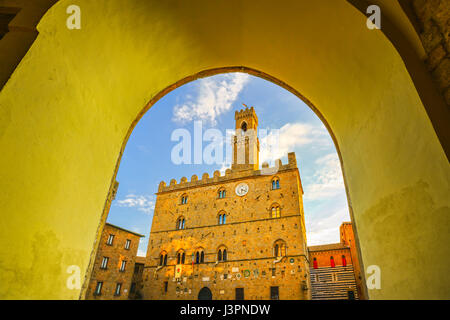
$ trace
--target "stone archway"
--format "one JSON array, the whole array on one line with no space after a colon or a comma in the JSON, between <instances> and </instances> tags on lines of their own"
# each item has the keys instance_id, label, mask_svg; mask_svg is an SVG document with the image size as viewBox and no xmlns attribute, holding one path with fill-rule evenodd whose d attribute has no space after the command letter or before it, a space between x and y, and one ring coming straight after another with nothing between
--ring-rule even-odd
<instances>
[{"instance_id":1,"label":"stone archway","mask_svg":"<svg viewBox=\"0 0 450 320\"><path fill-rule=\"evenodd\" d=\"M211 290L207 287L203 287L199 292L198 296L198 300L212 300L212 294Z\"/></svg>"},{"instance_id":2,"label":"stone archway","mask_svg":"<svg viewBox=\"0 0 450 320\"><path fill-rule=\"evenodd\" d=\"M104 214L124 146L137 121L161 96L187 81L232 69L258 73L290 88L317 109L335 141L341 160L353 222L360 244L364 265L377 265L382 269L383 288L369 291L369 298L448 298L448 283L441 280L449 261L448 250L442 244L448 243L449 185L448 160L402 59L383 33L366 29L366 17L345 1L293 1L279 7L272 1L261 1L257 8L249 2L235 0L214 3L198 1L194 3L128 0L124 6L121 0L78 1L83 17L82 30L68 30L65 25L66 8L72 1L61 0L49 10L38 25L39 35L0 93L0 146L5 154L0 158L2 191L0 195L1 212L7 216L0 227L0 260L14 263L14 270L0 264L0 298L24 298L23 293L34 299L83 297L83 290L66 288L67 267L79 266L81 281L87 278L101 229L106 218Z\"/></svg>"}]
</instances>

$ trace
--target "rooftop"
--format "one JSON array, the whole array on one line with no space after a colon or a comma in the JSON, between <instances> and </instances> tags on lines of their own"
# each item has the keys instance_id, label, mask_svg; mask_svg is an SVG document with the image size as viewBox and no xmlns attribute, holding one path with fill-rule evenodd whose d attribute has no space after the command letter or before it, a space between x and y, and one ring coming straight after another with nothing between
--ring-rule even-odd
<instances>
[{"instance_id":1,"label":"rooftop","mask_svg":"<svg viewBox=\"0 0 450 320\"><path fill-rule=\"evenodd\" d=\"M341 243L336 243L332 244L328 244L312 246L308 246L308 250L311 251L324 251L329 250L344 249L348 249L349 247Z\"/></svg>"},{"instance_id":2,"label":"rooftop","mask_svg":"<svg viewBox=\"0 0 450 320\"><path fill-rule=\"evenodd\" d=\"M130 233L140 237L145 237L145 236L129 230L123 228L112 224L107 222L106 225L108 225L114 228Z\"/></svg>"}]
</instances>

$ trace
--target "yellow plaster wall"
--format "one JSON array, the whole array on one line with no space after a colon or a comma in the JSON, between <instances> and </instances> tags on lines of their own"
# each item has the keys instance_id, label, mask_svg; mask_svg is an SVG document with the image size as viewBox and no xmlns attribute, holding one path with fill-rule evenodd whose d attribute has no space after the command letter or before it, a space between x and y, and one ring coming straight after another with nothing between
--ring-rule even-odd
<instances>
[{"instance_id":1,"label":"yellow plaster wall","mask_svg":"<svg viewBox=\"0 0 450 320\"><path fill-rule=\"evenodd\" d=\"M82 30L66 29L66 7L73 2L62 0L49 10L38 26L39 36L0 93L0 211L2 215L0 226L0 298L79 298L80 290L66 289L67 265L79 265L84 276L97 235L97 229L123 142L132 123L152 97L175 82L204 70L232 66L243 66L260 70L286 83L300 92L316 106L332 131L338 144L365 266L376 264L382 269L382 290L369 290L369 298L449 298L449 278L445 276L449 262L449 171L448 162L400 57L380 31L367 29L364 16L346 1L286 1L283 6L271 1L198 1L78 0L82 15ZM273 112L284 112L281 107Z\"/></svg>"}]
</instances>

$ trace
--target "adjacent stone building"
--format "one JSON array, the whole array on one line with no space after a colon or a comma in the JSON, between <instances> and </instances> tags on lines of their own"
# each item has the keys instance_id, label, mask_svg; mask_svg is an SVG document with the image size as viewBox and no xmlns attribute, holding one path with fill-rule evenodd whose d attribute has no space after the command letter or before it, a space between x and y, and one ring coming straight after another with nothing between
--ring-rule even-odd
<instances>
[{"instance_id":1,"label":"adjacent stone building","mask_svg":"<svg viewBox=\"0 0 450 320\"><path fill-rule=\"evenodd\" d=\"M227 169L223 176L217 170L211 178L206 172L200 179L194 174L189 182L184 176L178 184L173 178L168 186L162 181L158 189L143 278L143 299L310 299L310 282L302 197L303 191L295 154L288 153L288 163L283 164L277 159L275 167L271 168L265 163L259 169L259 141L257 135L258 120L253 107L235 113L236 133L232 140L233 158L231 169Z\"/></svg>"},{"instance_id":2,"label":"adjacent stone building","mask_svg":"<svg viewBox=\"0 0 450 320\"><path fill-rule=\"evenodd\" d=\"M137 256L135 262L133 275L132 276L130 290L129 299L135 300L139 300L142 299L143 279L143 273L145 265L145 261L146 259L145 257Z\"/></svg>"},{"instance_id":3,"label":"adjacent stone building","mask_svg":"<svg viewBox=\"0 0 450 320\"><path fill-rule=\"evenodd\" d=\"M312 291L312 300L335 299L363 299L364 297L362 292L360 270L358 259L356 253L356 248L351 222L343 222L340 228L340 243L329 244L313 246L308 247L310 266L310 272Z\"/></svg>"},{"instance_id":4,"label":"adjacent stone building","mask_svg":"<svg viewBox=\"0 0 450 320\"><path fill-rule=\"evenodd\" d=\"M140 238L144 236L108 223L106 223L102 233L101 240L95 260L87 293L86 299L105 300L125 300L129 298L135 266ZM135 298L135 292L132 297Z\"/></svg>"}]
</instances>

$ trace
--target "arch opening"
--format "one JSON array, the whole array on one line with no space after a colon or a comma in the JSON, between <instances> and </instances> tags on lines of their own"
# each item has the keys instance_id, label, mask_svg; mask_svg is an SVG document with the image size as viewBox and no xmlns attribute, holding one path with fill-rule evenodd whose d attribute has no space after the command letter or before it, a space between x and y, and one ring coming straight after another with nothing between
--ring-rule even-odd
<instances>
[{"instance_id":1,"label":"arch opening","mask_svg":"<svg viewBox=\"0 0 450 320\"><path fill-rule=\"evenodd\" d=\"M259 71L243 67L231 67L229 68L223 68L207 70L179 81L165 89L162 93L157 94L146 106L141 112L130 128L121 151L121 156L123 155L123 151L128 140L134 128L139 121L150 108L156 104L158 100L162 98L170 92L190 82L211 76L223 74L231 74L236 72L249 74L264 80L268 80L272 83L292 93L295 92L295 96L305 103L316 115L320 114L314 106L306 99L302 95L279 80ZM279 176L275 175L270 178L267 183L269 190L276 190L280 191L281 188ZM205 262L205 253L202 248L201 250L196 250L193 254L193 265L201 264ZM283 243L276 245L277 249L270 248L275 251L273 256L277 259L280 259L286 255L286 245L283 241ZM280 204L276 203L272 203L269 215L273 218L281 218ZM218 262L226 261L228 257L228 252L220 250L215 253ZM218 216L218 225L225 224L225 219L226 215L224 210L220 210ZM189 198L188 193L184 192L182 193L180 205L186 205L187 201L182 200ZM218 189L218 199L225 198L224 189L222 187ZM323 116L318 116L330 134L330 128L324 120ZM167 187L165 182L159 184L159 191ZM333 141L335 150L338 150L334 136L329 134ZM243 121L239 127L244 130L247 122ZM180 183L189 183L186 178L182 178ZM172 179L171 185L177 186L176 179ZM118 168L120 162L119 158L116 168ZM192 179L195 183L198 179ZM342 163L339 152L340 163ZM177 220L177 226L180 224ZM116 169L115 175L118 174ZM202 180L205 178L203 174Z\"/></svg>"}]
</instances>

